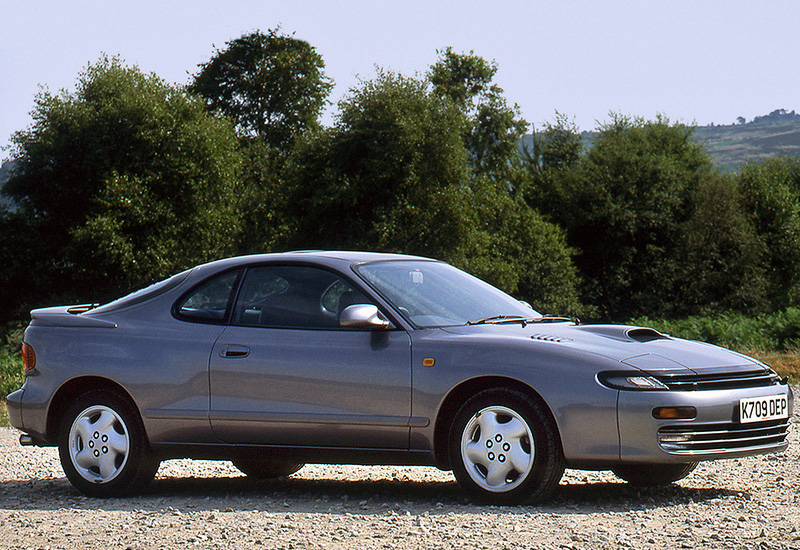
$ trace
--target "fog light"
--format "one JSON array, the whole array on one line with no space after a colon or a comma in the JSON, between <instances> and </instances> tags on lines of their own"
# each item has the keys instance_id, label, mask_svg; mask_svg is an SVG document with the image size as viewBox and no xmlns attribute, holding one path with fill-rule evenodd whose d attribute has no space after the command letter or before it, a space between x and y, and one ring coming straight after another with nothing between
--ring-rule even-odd
<instances>
[{"instance_id":1,"label":"fog light","mask_svg":"<svg viewBox=\"0 0 800 550\"><path fill-rule=\"evenodd\" d=\"M658 407L653 409L652 416L656 419L694 419L697 415L697 411L695 407L691 406L680 406L676 407Z\"/></svg>"}]
</instances>

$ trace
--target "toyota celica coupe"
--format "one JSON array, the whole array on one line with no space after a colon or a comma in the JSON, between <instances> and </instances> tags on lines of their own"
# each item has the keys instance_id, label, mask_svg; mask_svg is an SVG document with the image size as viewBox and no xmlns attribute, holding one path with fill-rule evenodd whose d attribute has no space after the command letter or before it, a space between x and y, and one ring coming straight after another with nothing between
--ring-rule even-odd
<instances>
[{"instance_id":1,"label":"toyota celica coupe","mask_svg":"<svg viewBox=\"0 0 800 550\"><path fill-rule=\"evenodd\" d=\"M541 501L555 490L565 468L609 470L632 484L667 484L686 477L700 461L785 451L793 400L788 383L758 360L711 345L679 339L643 327L580 324L564 318L544 316L501 291L445 263L420 257L356 252L295 252L230 258L201 265L109 303L35 309L23 339L25 384L7 397L10 423L22 431L22 445L57 446L65 474L78 491L97 497L127 495L152 480L161 460L184 457L229 460L249 477L270 478L289 475L308 463L426 465L452 471L467 494L482 502L502 504Z\"/></svg>"}]
</instances>

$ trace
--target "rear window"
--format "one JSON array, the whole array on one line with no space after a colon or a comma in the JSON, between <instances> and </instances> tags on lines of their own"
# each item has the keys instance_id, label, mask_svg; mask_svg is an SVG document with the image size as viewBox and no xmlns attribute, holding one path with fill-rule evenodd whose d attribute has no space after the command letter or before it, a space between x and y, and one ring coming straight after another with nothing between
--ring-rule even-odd
<instances>
[{"instance_id":1,"label":"rear window","mask_svg":"<svg viewBox=\"0 0 800 550\"><path fill-rule=\"evenodd\" d=\"M93 310L92 313L111 311L138 304L164 293L178 286L187 277L191 270L189 269L165 279L143 287L122 297L105 304Z\"/></svg>"}]
</instances>

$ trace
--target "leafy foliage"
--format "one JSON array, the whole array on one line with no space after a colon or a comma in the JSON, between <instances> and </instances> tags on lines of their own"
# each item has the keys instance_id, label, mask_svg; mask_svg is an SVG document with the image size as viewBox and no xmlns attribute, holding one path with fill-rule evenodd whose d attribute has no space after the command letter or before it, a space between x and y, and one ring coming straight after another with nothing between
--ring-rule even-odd
<instances>
[{"instance_id":1,"label":"leafy foliage","mask_svg":"<svg viewBox=\"0 0 800 550\"><path fill-rule=\"evenodd\" d=\"M473 53L459 54L448 48L440 53L439 61L431 67L428 78L433 87L434 94L450 101L463 113L467 120L464 130L464 142L469 152L472 169L479 175L492 175L502 177L518 153L520 140L528 125L521 117L517 106L509 106L501 88L492 82L498 68L495 63L490 63Z\"/></svg>"},{"instance_id":2,"label":"leafy foliage","mask_svg":"<svg viewBox=\"0 0 800 550\"><path fill-rule=\"evenodd\" d=\"M458 256L465 245L469 230L468 221L463 214L466 205L461 183L466 179L466 164L460 129L465 124L458 111L439 101L426 90L423 82L389 73L381 73L375 79L352 91L350 97L341 102L338 122L332 130L314 137L301 145L293 160L293 219L299 222L289 246L370 249L409 252L450 259Z\"/></svg>"},{"instance_id":3,"label":"leafy foliage","mask_svg":"<svg viewBox=\"0 0 800 550\"><path fill-rule=\"evenodd\" d=\"M192 264L225 255L295 248L346 248L405 252L441 258L475 273L546 312L616 319L644 314L671 317L732 311L752 314L795 306L800 298L800 159L788 157L750 164L734 177L718 173L692 127L672 123L665 117L647 120L614 114L588 142L566 115L559 114L520 149L520 138L528 126L494 81L498 66L474 54L443 50L426 75L412 78L384 71L356 86L339 104L335 125L322 129L317 120L331 87L322 58L310 44L275 30L251 33L229 42L200 67L189 92L107 57L80 74L76 92L38 95L32 127L15 135L11 176L3 190L12 201L0 208L0 247L7 261L0 268L0 285L18 292L0 294L0 307L8 318L46 300L88 300L143 279L161 277Z\"/></svg>"},{"instance_id":4,"label":"leafy foliage","mask_svg":"<svg viewBox=\"0 0 800 550\"><path fill-rule=\"evenodd\" d=\"M686 315L692 313L718 313L729 311L756 313L769 310L769 293L764 243L758 235L744 206L737 182L729 177L711 175L700 180L689 196L689 218L683 225L677 256L680 268L675 282L676 303L672 308L672 315Z\"/></svg>"},{"instance_id":5,"label":"leafy foliage","mask_svg":"<svg viewBox=\"0 0 800 550\"><path fill-rule=\"evenodd\" d=\"M779 309L800 303L800 157L780 157L749 164L744 167L737 177L747 211L751 213L756 232L763 241L766 249L766 262L769 270L770 286L769 291L773 308Z\"/></svg>"},{"instance_id":6,"label":"leafy foliage","mask_svg":"<svg viewBox=\"0 0 800 550\"><path fill-rule=\"evenodd\" d=\"M591 314L591 310L581 304L578 294L579 277L573 261L574 251L567 246L564 233L560 228L546 220L522 201L513 199L506 189L502 189L485 177L473 182L471 203L478 223L475 237L478 243L471 253L455 262L462 268L506 291L527 301L536 309L549 314L581 316Z\"/></svg>"},{"instance_id":7,"label":"leafy foliage","mask_svg":"<svg viewBox=\"0 0 800 550\"><path fill-rule=\"evenodd\" d=\"M723 227L703 226L703 216L708 215L706 199L713 193L714 174L709 157L692 138L692 128L659 117L651 121L613 114L585 154L574 126L561 116L538 137L525 161L532 180L522 191L530 205L566 229L569 244L578 249L577 266L584 279L583 299L599 308L602 317L618 319L637 314L678 315L694 307L757 307L763 304L763 292L757 279L751 289L736 297L724 297L728 291L740 284L742 277L757 277L758 244L735 196L728 196L728 205L713 212ZM686 277L686 261L698 262L692 277ZM730 263L721 272L721 262Z\"/></svg>"},{"instance_id":8,"label":"leafy foliage","mask_svg":"<svg viewBox=\"0 0 800 550\"><path fill-rule=\"evenodd\" d=\"M735 313L729 313L710 316L692 316L677 320L656 320L646 317L634 319L629 322L634 325L651 327L676 337L698 340L738 350L767 350L790 352L800 349L800 308L792 307L778 312L752 316Z\"/></svg>"},{"instance_id":9,"label":"leafy foliage","mask_svg":"<svg viewBox=\"0 0 800 550\"><path fill-rule=\"evenodd\" d=\"M204 98L212 110L218 111L234 120L238 130L245 136L261 138L274 147L284 147L304 130L317 128L317 121L333 83L323 74L324 64L322 57L307 42L282 34L278 28L264 33L257 31L228 42L225 49L217 51L209 61L203 64L190 89Z\"/></svg>"},{"instance_id":10,"label":"leafy foliage","mask_svg":"<svg viewBox=\"0 0 800 550\"><path fill-rule=\"evenodd\" d=\"M290 233L289 247L374 249L418 254L443 259L469 270L549 311L572 313L579 311L576 288L577 276L561 232L510 195L507 186L474 172L465 141L471 122L464 111L441 97L425 81L384 72L355 90L341 104L337 125L328 132L313 136L299 146L287 172L294 177L289 218L299 221Z\"/></svg>"},{"instance_id":11,"label":"leafy foliage","mask_svg":"<svg viewBox=\"0 0 800 550\"><path fill-rule=\"evenodd\" d=\"M0 326L0 401L4 401L6 395L20 388L24 381L23 366L20 352L22 339L22 328L16 324L9 325ZM0 425L2 425L1 419L0 417Z\"/></svg>"},{"instance_id":12,"label":"leafy foliage","mask_svg":"<svg viewBox=\"0 0 800 550\"><path fill-rule=\"evenodd\" d=\"M33 127L13 135L18 164L3 190L17 202L20 211L2 218L2 224L13 224L19 232L3 246L13 246L20 235L25 235L28 266L14 266L20 274L36 272L34 283L45 282L39 291L29 284L22 287L36 301L56 296L95 300L103 293L229 253L238 229L237 182L240 158L238 142L230 123L208 116L202 103L153 75L145 75L137 67L125 67L119 59L104 58L80 75L75 94L64 92L57 96L44 92L37 97Z\"/></svg>"}]
</instances>

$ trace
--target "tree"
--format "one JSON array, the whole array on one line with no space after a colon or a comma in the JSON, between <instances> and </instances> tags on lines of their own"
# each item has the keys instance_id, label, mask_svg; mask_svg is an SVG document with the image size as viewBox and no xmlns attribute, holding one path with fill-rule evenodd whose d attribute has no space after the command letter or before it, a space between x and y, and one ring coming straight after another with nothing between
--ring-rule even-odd
<instances>
[{"instance_id":1,"label":"tree","mask_svg":"<svg viewBox=\"0 0 800 550\"><path fill-rule=\"evenodd\" d=\"M337 247L418 253L446 259L458 258L469 237L469 220L462 214L467 206L462 185L466 178L466 157L461 137L465 122L460 112L427 91L425 82L382 71L375 79L351 91L351 95L340 103L337 124L329 131L313 136L299 146L288 169L293 179L292 218L299 221L290 246L331 248Z\"/></svg>"},{"instance_id":2,"label":"tree","mask_svg":"<svg viewBox=\"0 0 800 550\"><path fill-rule=\"evenodd\" d=\"M773 309L780 309L800 303L800 157L784 156L746 164L737 176L738 181L744 200L745 208L750 215L757 233L766 246L768 272Z\"/></svg>"},{"instance_id":3,"label":"tree","mask_svg":"<svg viewBox=\"0 0 800 550\"><path fill-rule=\"evenodd\" d=\"M274 147L285 148L303 131L318 127L317 120L332 86L330 79L325 76L323 59L307 42L281 33L279 28L265 33L257 31L226 43L226 48L217 51L208 62L202 64L189 90L202 95L210 108L233 119L239 132L244 136L261 138Z\"/></svg>"},{"instance_id":4,"label":"tree","mask_svg":"<svg viewBox=\"0 0 800 550\"><path fill-rule=\"evenodd\" d=\"M98 299L103 293L149 278L162 277L180 269L230 252L238 227L237 199L239 163L238 140L230 123L208 115L202 102L153 75L146 75L135 67L126 67L118 58L104 58L79 75L76 92L56 95L44 92L37 96L33 126L12 136L17 165L3 192L14 198L31 238L26 248L27 270L42 278L40 287L30 289L32 299Z\"/></svg>"},{"instance_id":5,"label":"tree","mask_svg":"<svg viewBox=\"0 0 800 550\"><path fill-rule=\"evenodd\" d=\"M517 106L509 106L500 87L492 82L498 68L495 63L490 63L471 52L467 54L457 54L450 48L440 52L440 60L430 68L428 79L432 85L434 94L450 101L466 116L468 123L465 129L464 140L470 155L471 168L476 174L493 175L497 178L505 177L510 163L518 156L520 139L527 128L527 123L521 117Z\"/></svg>"},{"instance_id":6,"label":"tree","mask_svg":"<svg viewBox=\"0 0 800 550\"><path fill-rule=\"evenodd\" d=\"M769 310L769 283L765 261L767 257L764 241L757 234L750 217L743 206L743 199L736 180L722 175L712 175L699 181L690 194L688 220L684 223L677 253L680 268L675 283L674 294L677 298L671 312L675 316L698 314L715 314L737 311L753 314Z\"/></svg>"},{"instance_id":7,"label":"tree","mask_svg":"<svg viewBox=\"0 0 800 550\"><path fill-rule=\"evenodd\" d=\"M578 142L570 137L576 133L558 124L555 135L566 134L554 143L567 143L566 155L560 154L546 164L541 162L531 168L533 182L525 194L532 207L566 229L568 243L579 251L576 262L584 282L582 291L583 301L596 305L604 317L622 319L638 315L669 315L675 306L674 285L681 268L676 255L682 236L682 228L688 217L689 194L712 170L711 160L700 145L691 139L693 128L680 124L672 124L664 116L651 121L612 114L611 121L601 126L589 150L576 161L573 152Z\"/></svg>"},{"instance_id":8,"label":"tree","mask_svg":"<svg viewBox=\"0 0 800 550\"><path fill-rule=\"evenodd\" d=\"M349 248L411 253L442 259L468 270L550 312L573 313L578 311L575 271L570 250L566 247L562 233L509 195L507 183L471 173L464 138L469 122L462 110L430 90L428 82L381 71L375 79L364 83L341 102L336 125L329 131L311 135L301 141L287 168L293 182L285 217L299 221L287 246L306 248Z\"/></svg>"},{"instance_id":9,"label":"tree","mask_svg":"<svg viewBox=\"0 0 800 550\"><path fill-rule=\"evenodd\" d=\"M570 120L566 115L556 112L554 122L545 124L543 131L533 133L530 150L526 146L524 159L529 170L538 175L542 175L546 172L554 170L570 168L576 166L584 151L583 139L574 121Z\"/></svg>"},{"instance_id":10,"label":"tree","mask_svg":"<svg viewBox=\"0 0 800 550\"><path fill-rule=\"evenodd\" d=\"M538 310L547 314L580 316L594 313L579 302L578 288L580 281L573 259L574 251L567 246L564 231L546 220L523 201L511 197L504 183L498 183L484 177L473 181L470 190L471 213L475 224L475 244L468 255L458 260L459 266L513 295L525 300Z\"/></svg>"}]
</instances>

